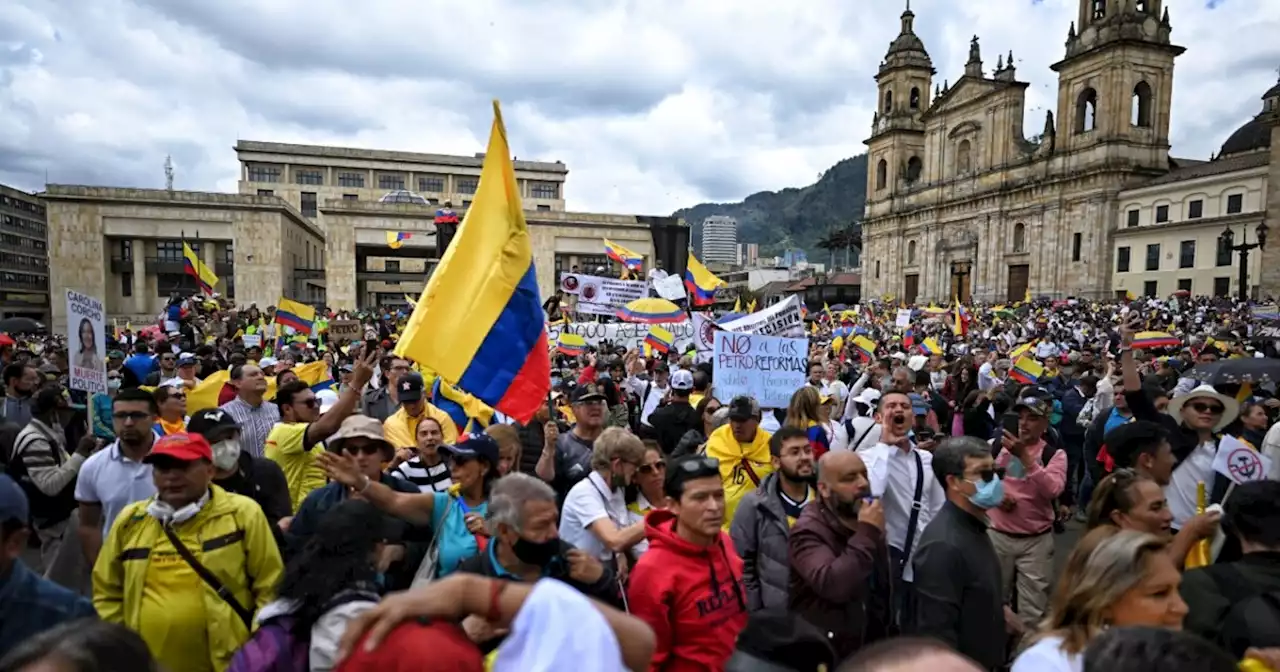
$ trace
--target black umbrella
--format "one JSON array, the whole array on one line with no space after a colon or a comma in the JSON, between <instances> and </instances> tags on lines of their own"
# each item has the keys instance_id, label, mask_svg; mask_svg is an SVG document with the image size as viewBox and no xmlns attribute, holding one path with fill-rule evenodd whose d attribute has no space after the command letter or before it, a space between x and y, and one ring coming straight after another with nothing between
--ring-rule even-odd
<instances>
[{"instance_id":1,"label":"black umbrella","mask_svg":"<svg viewBox=\"0 0 1280 672\"><path fill-rule=\"evenodd\" d=\"M24 317L12 317L8 318L0 319L0 333L37 333L45 331L45 326L41 323L33 319Z\"/></svg>"},{"instance_id":2,"label":"black umbrella","mask_svg":"<svg viewBox=\"0 0 1280 672\"><path fill-rule=\"evenodd\" d=\"M1213 385L1271 382L1280 382L1280 360L1271 358L1249 358L1242 358L1222 360L1215 362L1198 364L1183 375L1188 378L1194 379Z\"/></svg>"}]
</instances>

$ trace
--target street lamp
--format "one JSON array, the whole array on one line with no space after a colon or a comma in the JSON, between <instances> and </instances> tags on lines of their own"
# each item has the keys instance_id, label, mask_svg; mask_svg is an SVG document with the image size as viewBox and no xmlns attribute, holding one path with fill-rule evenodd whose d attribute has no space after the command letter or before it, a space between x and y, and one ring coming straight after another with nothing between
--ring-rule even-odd
<instances>
[{"instance_id":1,"label":"street lamp","mask_svg":"<svg viewBox=\"0 0 1280 672\"><path fill-rule=\"evenodd\" d=\"M965 289L965 278L971 274L971 262L965 261L951 261L951 272L954 284L953 299L957 299L961 302L967 302L969 298L966 294Z\"/></svg>"},{"instance_id":2,"label":"street lamp","mask_svg":"<svg viewBox=\"0 0 1280 672\"><path fill-rule=\"evenodd\" d=\"M1239 265L1238 274L1239 296L1241 301L1248 301L1248 258L1249 252L1255 249L1265 249L1268 227L1264 221L1255 228L1256 242L1250 244L1247 240L1247 228L1245 228L1242 242L1234 245L1234 234L1229 224L1219 236L1219 240L1224 248L1239 252Z\"/></svg>"}]
</instances>

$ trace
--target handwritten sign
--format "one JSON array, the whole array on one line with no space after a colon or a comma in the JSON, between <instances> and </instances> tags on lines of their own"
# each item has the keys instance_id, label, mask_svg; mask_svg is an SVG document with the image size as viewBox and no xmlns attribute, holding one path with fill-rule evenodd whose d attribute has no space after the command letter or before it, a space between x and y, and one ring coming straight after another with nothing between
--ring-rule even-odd
<instances>
[{"instance_id":1,"label":"handwritten sign","mask_svg":"<svg viewBox=\"0 0 1280 672\"><path fill-rule=\"evenodd\" d=\"M259 334L246 334L242 336L242 342L245 348L261 347L262 341L262 336Z\"/></svg>"},{"instance_id":2,"label":"handwritten sign","mask_svg":"<svg viewBox=\"0 0 1280 672\"><path fill-rule=\"evenodd\" d=\"M910 309L899 309L896 315L895 326L899 328L905 328L911 326L912 312Z\"/></svg>"},{"instance_id":3,"label":"handwritten sign","mask_svg":"<svg viewBox=\"0 0 1280 672\"><path fill-rule=\"evenodd\" d=\"M806 383L808 339L778 337L722 331L717 331L714 336L713 370L714 390L717 397L726 402L734 397L742 395L754 397L762 408L786 408L793 393Z\"/></svg>"},{"instance_id":4,"label":"handwritten sign","mask_svg":"<svg viewBox=\"0 0 1280 672\"><path fill-rule=\"evenodd\" d=\"M362 324L357 320L334 320L329 323L328 332L330 339L336 342L359 340L364 332Z\"/></svg>"}]
</instances>

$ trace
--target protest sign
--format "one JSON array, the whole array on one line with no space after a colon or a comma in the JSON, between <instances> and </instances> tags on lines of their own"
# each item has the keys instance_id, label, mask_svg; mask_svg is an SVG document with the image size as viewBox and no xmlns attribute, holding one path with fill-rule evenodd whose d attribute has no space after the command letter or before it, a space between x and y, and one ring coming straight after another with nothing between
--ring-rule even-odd
<instances>
[{"instance_id":1,"label":"protest sign","mask_svg":"<svg viewBox=\"0 0 1280 672\"><path fill-rule=\"evenodd\" d=\"M245 348L257 347L261 347L262 343L262 336L259 334L246 334L242 336L242 343Z\"/></svg>"},{"instance_id":2,"label":"protest sign","mask_svg":"<svg viewBox=\"0 0 1280 672\"><path fill-rule=\"evenodd\" d=\"M762 408L786 408L793 393L805 384L807 371L808 338L787 338L721 331L716 331L714 339L713 378L716 398L727 400L743 395L755 398Z\"/></svg>"},{"instance_id":3,"label":"protest sign","mask_svg":"<svg viewBox=\"0 0 1280 672\"><path fill-rule=\"evenodd\" d=\"M334 320L329 323L328 332L330 339L334 341L351 341L358 340L363 336L364 332L362 324L357 320Z\"/></svg>"},{"instance_id":4,"label":"protest sign","mask_svg":"<svg viewBox=\"0 0 1280 672\"><path fill-rule=\"evenodd\" d=\"M565 324L548 324L548 334L549 342L555 343L561 333L572 333L583 337L587 345L598 346L606 340L616 346L630 348L640 348L641 344L648 333L651 325L635 323L609 323L576 322ZM684 352L694 340L693 325L688 321L677 323L663 323L656 325L674 334L675 341L672 349L678 352Z\"/></svg>"},{"instance_id":5,"label":"protest sign","mask_svg":"<svg viewBox=\"0 0 1280 672\"><path fill-rule=\"evenodd\" d=\"M656 293L662 298L672 301L680 301L687 297L686 291L681 276L670 275L664 278L654 280L652 283Z\"/></svg>"},{"instance_id":6,"label":"protest sign","mask_svg":"<svg viewBox=\"0 0 1280 672\"><path fill-rule=\"evenodd\" d=\"M1236 484L1265 480L1271 468L1271 459L1232 436L1222 436L1212 466L1214 471L1223 475Z\"/></svg>"},{"instance_id":7,"label":"protest sign","mask_svg":"<svg viewBox=\"0 0 1280 672\"><path fill-rule=\"evenodd\" d=\"M647 296L647 283L643 281L626 281L614 278L571 273L561 273L560 290L566 294L578 296L575 311L582 314L611 315L628 302Z\"/></svg>"},{"instance_id":8,"label":"protest sign","mask_svg":"<svg viewBox=\"0 0 1280 672\"><path fill-rule=\"evenodd\" d=\"M718 326L723 330L728 331L763 335L797 337L804 335L804 325L800 310L800 298L796 295L791 295L787 299L754 313Z\"/></svg>"},{"instance_id":9,"label":"protest sign","mask_svg":"<svg viewBox=\"0 0 1280 672\"><path fill-rule=\"evenodd\" d=\"M92 394L106 391L105 352L105 310L102 300L67 289L66 295L67 311L67 350L70 367L69 388L77 390L82 390Z\"/></svg>"},{"instance_id":10,"label":"protest sign","mask_svg":"<svg viewBox=\"0 0 1280 672\"><path fill-rule=\"evenodd\" d=\"M912 312L910 309L899 309L896 315L895 326L899 328L905 328L911 326Z\"/></svg>"}]
</instances>

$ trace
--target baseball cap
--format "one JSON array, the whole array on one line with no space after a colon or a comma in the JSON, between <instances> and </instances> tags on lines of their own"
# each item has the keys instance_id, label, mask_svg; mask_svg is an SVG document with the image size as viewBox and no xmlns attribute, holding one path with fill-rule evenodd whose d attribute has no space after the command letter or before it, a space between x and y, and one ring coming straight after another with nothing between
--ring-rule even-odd
<instances>
[{"instance_id":1,"label":"baseball cap","mask_svg":"<svg viewBox=\"0 0 1280 672\"><path fill-rule=\"evenodd\" d=\"M15 520L27 525L29 519L29 505L26 495L18 484L8 475L0 474L0 522Z\"/></svg>"},{"instance_id":2,"label":"baseball cap","mask_svg":"<svg viewBox=\"0 0 1280 672\"><path fill-rule=\"evenodd\" d=\"M348 363L340 366L339 371L343 373L349 373L353 372L354 368L352 364Z\"/></svg>"},{"instance_id":3,"label":"baseball cap","mask_svg":"<svg viewBox=\"0 0 1280 672\"><path fill-rule=\"evenodd\" d=\"M1023 396L1017 400L1013 407L1014 411L1020 411L1025 410L1034 415L1040 417L1046 417L1050 415L1051 411L1051 407L1048 401L1042 398L1033 396Z\"/></svg>"},{"instance_id":4,"label":"baseball cap","mask_svg":"<svg viewBox=\"0 0 1280 672\"><path fill-rule=\"evenodd\" d=\"M213 436L223 437L224 433L240 429L239 425L229 413L217 408L199 410L190 416L187 426L187 433L201 436L208 440Z\"/></svg>"},{"instance_id":5,"label":"baseball cap","mask_svg":"<svg viewBox=\"0 0 1280 672\"><path fill-rule=\"evenodd\" d=\"M339 401L339 394L335 391L331 389L324 389L315 393L316 398L319 405L319 409L322 414L331 409Z\"/></svg>"},{"instance_id":6,"label":"baseball cap","mask_svg":"<svg viewBox=\"0 0 1280 672\"><path fill-rule=\"evenodd\" d=\"M425 383L423 378L420 374L411 372L400 377L396 384L397 399L401 402L416 402L423 400Z\"/></svg>"},{"instance_id":7,"label":"baseball cap","mask_svg":"<svg viewBox=\"0 0 1280 672\"><path fill-rule=\"evenodd\" d=\"M276 358L267 356L269 357L264 357L259 360L258 366L264 369L278 365L278 361Z\"/></svg>"},{"instance_id":8,"label":"baseball cap","mask_svg":"<svg viewBox=\"0 0 1280 672\"><path fill-rule=\"evenodd\" d=\"M728 415L730 420L743 421L753 419L759 419L761 416L761 411L759 405L753 398L745 396L739 396L732 399L728 407L729 408Z\"/></svg>"},{"instance_id":9,"label":"baseball cap","mask_svg":"<svg viewBox=\"0 0 1280 672\"><path fill-rule=\"evenodd\" d=\"M167 435L157 440L153 445L151 451L142 461L148 464L153 463L157 457L167 457L178 461L189 462L199 460L212 461L212 450L208 441L202 435L190 433L176 433Z\"/></svg>"},{"instance_id":10,"label":"baseball cap","mask_svg":"<svg viewBox=\"0 0 1280 672\"><path fill-rule=\"evenodd\" d=\"M912 393L908 395L911 402L913 413L918 416L922 415L926 415L930 412L930 407L928 403L921 394Z\"/></svg>"},{"instance_id":11,"label":"baseball cap","mask_svg":"<svg viewBox=\"0 0 1280 672\"><path fill-rule=\"evenodd\" d=\"M692 390L693 386L693 378L691 373L686 370L680 369L671 374L669 383L672 390Z\"/></svg>"},{"instance_id":12,"label":"baseball cap","mask_svg":"<svg viewBox=\"0 0 1280 672\"><path fill-rule=\"evenodd\" d=\"M608 401L599 385L593 383L588 383L574 388L570 395L570 400L573 404L594 402L599 401Z\"/></svg>"},{"instance_id":13,"label":"baseball cap","mask_svg":"<svg viewBox=\"0 0 1280 672\"><path fill-rule=\"evenodd\" d=\"M498 444L490 435L481 433L474 433L461 435L455 444L441 446L439 450L444 451L455 458L472 459L477 458L484 459L496 467L500 453Z\"/></svg>"},{"instance_id":14,"label":"baseball cap","mask_svg":"<svg viewBox=\"0 0 1280 672\"><path fill-rule=\"evenodd\" d=\"M178 357L177 366L181 367L186 366L192 366L197 365L198 361L195 355L190 353L183 353Z\"/></svg>"}]
</instances>

